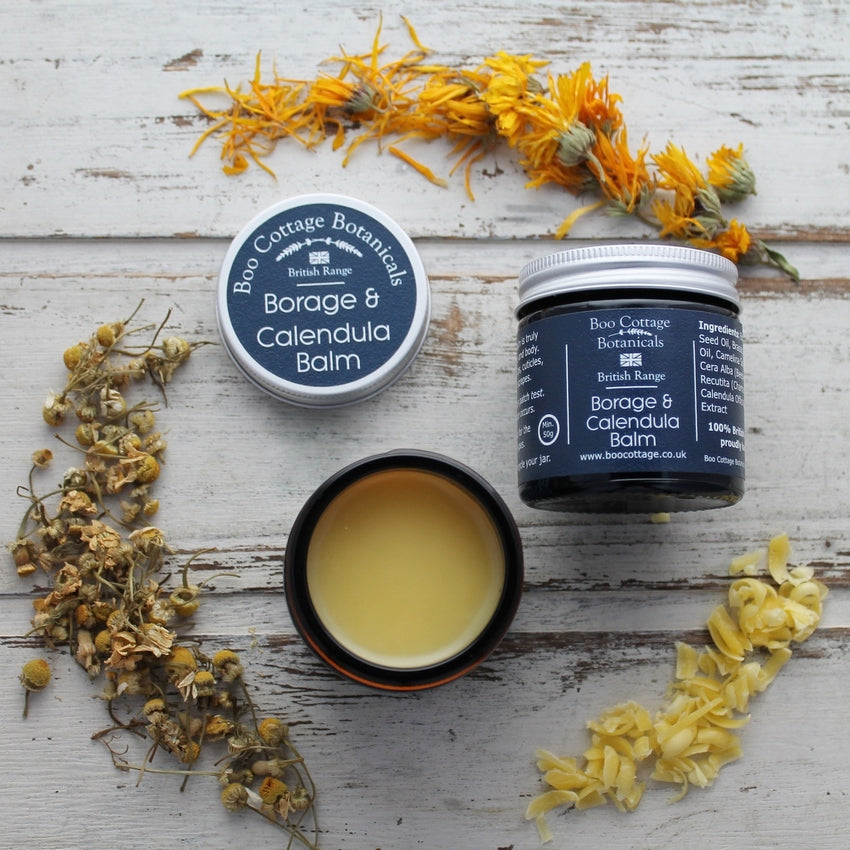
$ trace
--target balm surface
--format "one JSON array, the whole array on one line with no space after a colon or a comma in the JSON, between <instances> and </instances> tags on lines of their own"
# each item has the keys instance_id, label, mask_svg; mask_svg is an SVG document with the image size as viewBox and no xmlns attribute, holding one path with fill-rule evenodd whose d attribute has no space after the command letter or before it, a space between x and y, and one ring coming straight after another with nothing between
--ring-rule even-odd
<instances>
[{"instance_id":1,"label":"balm surface","mask_svg":"<svg viewBox=\"0 0 850 850\"><path fill-rule=\"evenodd\" d=\"M497 529L483 507L459 485L437 474L415 469L378 471L353 483L332 500L315 525L308 549L306 575L311 602L326 631L349 652L373 664L408 669L440 663L466 649L485 628L497 608L505 580L505 559Z\"/></svg>"}]
</instances>

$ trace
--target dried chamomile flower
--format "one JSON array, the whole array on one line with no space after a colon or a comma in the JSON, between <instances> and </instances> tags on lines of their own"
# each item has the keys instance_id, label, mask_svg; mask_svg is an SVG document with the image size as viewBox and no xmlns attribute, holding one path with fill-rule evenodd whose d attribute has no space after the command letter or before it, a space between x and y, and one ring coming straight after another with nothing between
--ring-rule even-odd
<instances>
[{"instance_id":1,"label":"dried chamomile flower","mask_svg":"<svg viewBox=\"0 0 850 850\"><path fill-rule=\"evenodd\" d=\"M259 759L251 763L251 772L257 776L261 776L280 777L285 775L292 763L291 759L277 757L269 759Z\"/></svg>"},{"instance_id":2,"label":"dried chamomile flower","mask_svg":"<svg viewBox=\"0 0 850 850\"><path fill-rule=\"evenodd\" d=\"M42 658L38 658L27 661L22 667L20 677L20 681L25 690L25 702L23 712L23 717L27 717L28 713L28 708L29 696L31 692L37 692L43 690L49 683L52 675L49 663Z\"/></svg>"},{"instance_id":3,"label":"dried chamomile flower","mask_svg":"<svg viewBox=\"0 0 850 850\"><path fill-rule=\"evenodd\" d=\"M40 552L40 547L33 541L27 538L20 538L9 545L10 550L19 576L24 577L33 574L37 569L37 563Z\"/></svg>"},{"instance_id":4,"label":"dried chamomile flower","mask_svg":"<svg viewBox=\"0 0 850 850\"><path fill-rule=\"evenodd\" d=\"M155 555L167 550L164 534L161 530L153 526L148 526L143 528L135 530L129 534L129 539L141 553L148 555Z\"/></svg>"},{"instance_id":5,"label":"dried chamomile flower","mask_svg":"<svg viewBox=\"0 0 850 850\"><path fill-rule=\"evenodd\" d=\"M129 415L129 421L139 435L144 435L150 433L155 425L155 414L150 408L135 411Z\"/></svg>"},{"instance_id":6,"label":"dried chamomile flower","mask_svg":"<svg viewBox=\"0 0 850 850\"><path fill-rule=\"evenodd\" d=\"M146 701L143 706L142 712L145 717L150 723L157 723L167 718L168 714L168 707L166 701L161 697L155 697Z\"/></svg>"},{"instance_id":7,"label":"dried chamomile flower","mask_svg":"<svg viewBox=\"0 0 850 850\"><path fill-rule=\"evenodd\" d=\"M160 476L167 441L156 427L155 405L132 398L146 379L160 394L197 346L174 334L158 341L164 325L134 328L129 320L101 324L89 339L66 348L62 360L68 372L65 388L49 394L41 412L45 422L59 429L73 410L72 441L56 436L81 459L63 474L58 490L41 497L35 492L36 470L49 464L53 454L45 448L34 454L28 482L18 491L28 502L19 530L9 549L19 576L44 571L47 587L33 599L32 631L52 647L64 646L91 679L102 679L99 696L108 704L112 726L92 736L104 742L116 767L144 774L174 773L183 777L207 775L226 785L221 802L229 809L253 808L308 848L316 848L315 787L302 757L294 750L282 721L260 723L245 683L241 658L229 648L207 658L200 643L183 640L171 624L196 613L206 582L191 583L187 574L195 555L182 568L182 582L175 588L170 581L174 552L161 528L148 524L160 504L152 492ZM47 686L51 667L40 659L26 663L20 677L26 696ZM150 749L135 765L129 759L130 748L112 743L125 731L133 741L146 738ZM267 804L251 788L255 781L254 763L260 776L273 778L278 785L266 785ZM177 763L175 768L153 766L157 752ZM213 746L214 770L203 770L200 761ZM311 815L314 837L308 836L302 823ZM151 330L151 339L137 344L139 334Z\"/></svg>"},{"instance_id":8,"label":"dried chamomile flower","mask_svg":"<svg viewBox=\"0 0 850 850\"><path fill-rule=\"evenodd\" d=\"M188 673L197 670L197 660L192 650L185 646L177 645L172 649L170 653L165 659L163 666L164 671L170 680L181 679Z\"/></svg>"},{"instance_id":9,"label":"dried chamomile flower","mask_svg":"<svg viewBox=\"0 0 850 850\"><path fill-rule=\"evenodd\" d=\"M20 682L27 691L39 691L45 688L51 679L51 669L49 663L40 657L29 661L24 664L20 676Z\"/></svg>"},{"instance_id":10,"label":"dried chamomile flower","mask_svg":"<svg viewBox=\"0 0 850 850\"><path fill-rule=\"evenodd\" d=\"M275 777L267 776L263 780L258 790L258 794L264 803L271 806L275 805L280 797L289 794L289 788L284 782Z\"/></svg>"},{"instance_id":11,"label":"dried chamomile flower","mask_svg":"<svg viewBox=\"0 0 850 850\"><path fill-rule=\"evenodd\" d=\"M104 655L111 653L111 640L112 634L109 629L102 629L95 635L94 640L96 650L99 654Z\"/></svg>"},{"instance_id":12,"label":"dried chamomile flower","mask_svg":"<svg viewBox=\"0 0 850 850\"><path fill-rule=\"evenodd\" d=\"M197 672L194 678L194 686L197 697L200 698L212 697L215 693L216 687L216 682L214 674L207 670L202 670Z\"/></svg>"},{"instance_id":13,"label":"dried chamomile flower","mask_svg":"<svg viewBox=\"0 0 850 850\"><path fill-rule=\"evenodd\" d=\"M107 421L120 419L127 411L127 403L122 393L112 387L103 387L100 391L100 415Z\"/></svg>"},{"instance_id":14,"label":"dried chamomile flower","mask_svg":"<svg viewBox=\"0 0 850 850\"><path fill-rule=\"evenodd\" d=\"M165 358L171 362L175 362L180 363L186 360L190 355L192 350L190 344L183 338L176 336L170 336L163 341L162 348Z\"/></svg>"},{"instance_id":15,"label":"dried chamomile flower","mask_svg":"<svg viewBox=\"0 0 850 850\"><path fill-rule=\"evenodd\" d=\"M78 368L85 357L87 357L89 352L89 345L85 342L80 342L64 350L63 361L67 369L72 372Z\"/></svg>"},{"instance_id":16,"label":"dried chamomile flower","mask_svg":"<svg viewBox=\"0 0 850 850\"><path fill-rule=\"evenodd\" d=\"M234 722L218 714L209 717L206 722L205 731L205 738L212 741L220 740L232 734L235 728Z\"/></svg>"},{"instance_id":17,"label":"dried chamomile flower","mask_svg":"<svg viewBox=\"0 0 850 850\"><path fill-rule=\"evenodd\" d=\"M134 481L143 484L148 484L157 480L160 474L161 469L159 461L151 454L147 453L140 453L133 456L128 464L132 469L132 474L127 476L126 481Z\"/></svg>"},{"instance_id":18,"label":"dried chamomile flower","mask_svg":"<svg viewBox=\"0 0 850 850\"><path fill-rule=\"evenodd\" d=\"M234 782L227 785L221 792L221 801L224 808L231 812L237 811L245 807L248 803L249 799L248 792L245 786L239 783Z\"/></svg>"},{"instance_id":19,"label":"dried chamomile flower","mask_svg":"<svg viewBox=\"0 0 850 850\"><path fill-rule=\"evenodd\" d=\"M232 682L242 676L243 672L243 667L238 655L234 652L230 650L219 650L213 657L212 662L215 668L220 671L223 682Z\"/></svg>"},{"instance_id":20,"label":"dried chamomile flower","mask_svg":"<svg viewBox=\"0 0 850 850\"><path fill-rule=\"evenodd\" d=\"M111 348L121 336L124 330L124 326L122 322L113 322L115 323L104 324L99 327L96 332L96 338L98 343L104 348Z\"/></svg>"},{"instance_id":21,"label":"dried chamomile flower","mask_svg":"<svg viewBox=\"0 0 850 850\"><path fill-rule=\"evenodd\" d=\"M39 468L45 468L49 465L53 458L53 453L50 449L44 448L35 451L32 455L32 461L34 465Z\"/></svg>"},{"instance_id":22,"label":"dried chamomile flower","mask_svg":"<svg viewBox=\"0 0 850 850\"><path fill-rule=\"evenodd\" d=\"M53 426L58 426L63 423L67 414L72 408L72 406L65 396L57 394L51 391L47 396L43 405L42 412L42 416L46 424Z\"/></svg>"},{"instance_id":23,"label":"dried chamomile flower","mask_svg":"<svg viewBox=\"0 0 850 850\"><path fill-rule=\"evenodd\" d=\"M184 618L190 617L198 609L200 602L199 598L200 592L200 587L196 585L187 585L176 589L170 594L169 599L174 611L179 617Z\"/></svg>"},{"instance_id":24,"label":"dried chamomile flower","mask_svg":"<svg viewBox=\"0 0 850 850\"><path fill-rule=\"evenodd\" d=\"M261 740L266 744L273 746L278 746L285 741L289 733L289 727L278 718L274 717L268 717L260 721L257 731Z\"/></svg>"}]
</instances>

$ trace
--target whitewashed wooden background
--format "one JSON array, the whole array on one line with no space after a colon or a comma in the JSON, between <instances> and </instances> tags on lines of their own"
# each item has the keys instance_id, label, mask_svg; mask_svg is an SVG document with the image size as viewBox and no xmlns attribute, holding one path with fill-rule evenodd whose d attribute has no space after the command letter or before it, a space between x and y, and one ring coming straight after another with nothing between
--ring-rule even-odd
<instances>
[{"instance_id":1,"label":"whitewashed wooden background","mask_svg":"<svg viewBox=\"0 0 850 850\"><path fill-rule=\"evenodd\" d=\"M126 316L144 296L143 318L156 322L172 308L171 329L193 339L216 339L212 289L229 240L255 212L286 196L317 190L347 193L376 204L398 220L417 241L432 282L435 316L423 353L400 383L369 403L337 411L304 411L269 399L240 378L221 347L202 348L178 378L160 420L170 433L159 523L182 554L213 546L203 569L238 573L216 581L194 631L209 646L240 649L260 706L286 715L319 783L322 847L371 850L535 848L538 836L522 811L539 786L532 753L538 745L578 755L586 745L584 722L611 704L633 697L657 707L672 671L674 640L699 640L704 619L725 594L727 561L781 530L790 533L797 563L812 563L831 590L822 627L753 706L740 761L725 768L715 786L668 805L669 788L653 788L633 815L607 809L553 816L554 848L845 848L850 827L850 603L850 484L846 452L850 430L850 25L846 0L577 0L567 4L435 1L427 4L189 0L136 4L91 0L1 0L0 13L0 505L3 541L13 539L24 505L14 490L26 477L30 453L50 438L39 412L46 390L64 381L60 352L99 324ZM327 55L368 49L380 14L391 51L409 46L400 14L408 15L439 62L475 64L497 49L536 54L564 73L588 59L622 96L632 139L646 134L656 150L672 139L695 157L742 141L759 178L759 193L741 209L741 218L799 266L804 281L794 286L768 270L747 270L742 280L748 401L748 493L738 506L653 525L644 517L589 517L532 512L516 497L513 346L516 273L527 260L558 248L550 235L577 201L553 189L531 193L507 151L475 168L473 204L456 178L446 190L424 182L398 161L365 146L343 170L340 153L281 145L269 161L279 180L255 168L237 179L221 175L215 143L187 156L204 123L177 95L182 89L250 77L256 51L286 75L310 77ZM282 561L289 525L311 489L339 466L372 452L408 445L445 452L481 471L515 511L525 544L528 584L513 630L479 671L444 688L406 697L373 692L331 676L294 635L282 595ZM108 721L84 674L65 655L52 656L56 678L22 721L18 670L41 646L27 632L34 587L18 579L10 559L0 572L3 758L0 848L281 846L279 834L254 816L226 814L213 781L194 780L181 795L177 779L148 776L138 789L89 737ZM588 216L576 228L569 243L648 235L637 225ZM447 173L446 149L435 143L420 154L436 172Z\"/></svg>"}]
</instances>

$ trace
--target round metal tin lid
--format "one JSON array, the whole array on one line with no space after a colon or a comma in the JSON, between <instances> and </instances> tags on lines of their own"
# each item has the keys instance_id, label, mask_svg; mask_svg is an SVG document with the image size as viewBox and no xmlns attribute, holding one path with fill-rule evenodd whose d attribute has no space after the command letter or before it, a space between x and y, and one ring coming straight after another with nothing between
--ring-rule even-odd
<instances>
[{"instance_id":1,"label":"round metal tin lid","mask_svg":"<svg viewBox=\"0 0 850 850\"><path fill-rule=\"evenodd\" d=\"M694 293L722 299L740 308L740 299L736 288L737 266L726 258L707 251L677 245L649 243L601 245L563 251L539 258L527 264L519 275L520 308L530 303L550 296L587 290L653 288Z\"/></svg>"},{"instance_id":2,"label":"round metal tin lid","mask_svg":"<svg viewBox=\"0 0 850 850\"><path fill-rule=\"evenodd\" d=\"M400 377L415 359L426 337L430 315L430 288L423 264L410 238L395 221L369 203L338 195L319 193L294 197L270 207L252 219L232 241L221 268L217 292L217 315L220 333L228 353L247 378L272 395L295 404L310 407L336 407L364 400L383 390Z\"/></svg>"}]
</instances>

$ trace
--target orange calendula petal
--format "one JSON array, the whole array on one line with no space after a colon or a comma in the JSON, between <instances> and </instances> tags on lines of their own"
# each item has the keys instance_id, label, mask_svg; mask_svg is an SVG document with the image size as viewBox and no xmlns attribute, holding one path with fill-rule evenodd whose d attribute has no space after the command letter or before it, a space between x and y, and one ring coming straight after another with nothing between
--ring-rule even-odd
<instances>
[{"instance_id":1,"label":"orange calendula petal","mask_svg":"<svg viewBox=\"0 0 850 850\"><path fill-rule=\"evenodd\" d=\"M436 176L431 169L419 162L402 150L394 146L390 146L387 150L392 154L413 167L418 172L431 182L439 186L444 187L448 185L445 180Z\"/></svg>"}]
</instances>

